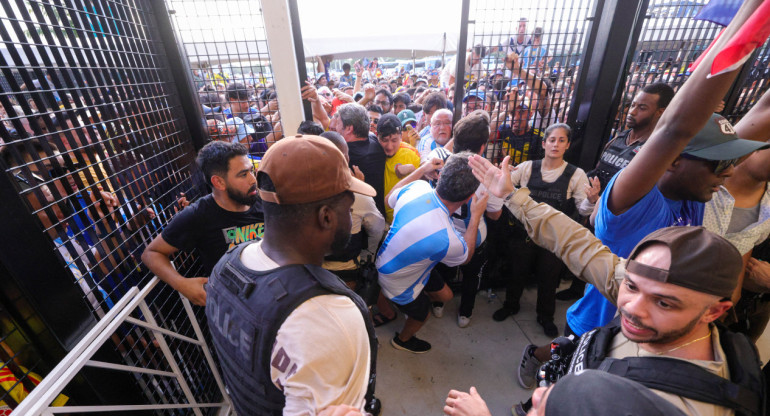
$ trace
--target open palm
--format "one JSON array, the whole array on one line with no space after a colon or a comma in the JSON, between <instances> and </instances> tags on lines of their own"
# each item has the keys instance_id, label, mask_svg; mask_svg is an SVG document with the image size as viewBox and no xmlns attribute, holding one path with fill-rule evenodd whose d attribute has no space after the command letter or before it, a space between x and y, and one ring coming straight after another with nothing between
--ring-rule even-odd
<instances>
[{"instance_id":1,"label":"open palm","mask_svg":"<svg viewBox=\"0 0 770 416\"><path fill-rule=\"evenodd\" d=\"M490 161L478 155L472 155L469 160L469 164L475 177L486 187L491 194L499 198L503 198L515 190L511 180L511 175L510 156L506 156L503 161L500 168L495 167Z\"/></svg>"}]
</instances>

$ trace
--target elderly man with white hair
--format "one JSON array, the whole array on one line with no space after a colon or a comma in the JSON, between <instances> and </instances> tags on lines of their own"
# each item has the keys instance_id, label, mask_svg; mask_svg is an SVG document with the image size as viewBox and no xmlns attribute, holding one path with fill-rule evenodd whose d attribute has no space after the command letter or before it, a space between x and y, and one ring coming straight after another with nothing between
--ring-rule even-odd
<instances>
[{"instance_id":1,"label":"elderly man with white hair","mask_svg":"<svg viewBox=\"0 0 770 416\"><path fill-rule=\"evenodd\" d=\"M420 139L417 147L422 163L426 160L431 151L437 148L445 146L449 141L452 135L452 121L453 115L451 111L447 109L441 109L433 113L430 122L430 132Z\"/></svg>"}]
</instances>

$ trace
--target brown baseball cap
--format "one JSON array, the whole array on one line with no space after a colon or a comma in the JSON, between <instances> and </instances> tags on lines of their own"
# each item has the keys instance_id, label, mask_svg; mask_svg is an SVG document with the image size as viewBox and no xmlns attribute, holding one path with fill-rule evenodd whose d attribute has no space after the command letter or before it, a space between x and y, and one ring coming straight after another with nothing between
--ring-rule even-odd
<instances>
[{"instance_id":1,"label":"brown baseball cap","mask_svg":"<svg viewBox=\"0 0 770 416\"><path fill-rule=\"evenodd\" d=\"M627 271L662 282L669 283L725 298L730 298L738 283L738 276L742 269L742 258L736 247L726 239L699 226L672 226L654 231L637 244L630 254L627 266ZM671 253L671 264L668 271L637 262L633 259L643 250L654 243L662 244L668 247Z\"/></svg>"},{"instance_id":2,"label":"brown baseball cap","mask_svg":"<svg viewBox=\"0 0 770 416\"><path fill-rule=\"evenodd\" d=\"M309 135L299 135L285 138L272 145L265 154L259 166L259 172L263 172L269 176L275 188L274 192L259 189L260 198L265 201L280 204L301 204L319 201L339 194L347 190L368 196L375 196L376 192L373 187L353 177L342 152L330 141L321 137Z\"/></svg>"}]
</instances>

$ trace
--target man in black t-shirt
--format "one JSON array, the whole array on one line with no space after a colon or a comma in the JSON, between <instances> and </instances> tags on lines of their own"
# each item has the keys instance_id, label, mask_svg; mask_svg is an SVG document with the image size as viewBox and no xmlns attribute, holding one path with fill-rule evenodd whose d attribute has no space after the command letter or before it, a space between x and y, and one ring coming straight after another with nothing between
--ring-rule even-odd
<instances>
[{"instance_id":1,"label":"man in black t-shirt","mask_svg":"<svg viewBox=\"0 0 770 416\"><path fill-rule=\"evenodd\" d=\"M355 166L364 174L364 181L375 189L377 194L374 198L377 209L384 215L384 177L386 156L376 137L372 140L369 136L369 129L370 121L365 108L357 103L350 103L340 106L330 122L330 129L342 135L348 145L351 168Z\"/></svg>"},{"instance_id":2,"label":"man in black t-shirt","mask_svg":"<svg viewBox=\"0 0 770 416\"><path fill-rule=\"evenodd\" d=\"M257 190L253 164L247 156L247 148L241 144L215 141L203 147L199 152L196 161L212 188L212 192L178 213L157 237L147 247L142 255L142 260L152 272L197 305L204 306L206 301L204 284L208 281L207 277L185 278L176 271L170 261L171 256L179 250L186 251L197 249L203 263L202 275L208 276L217 262L228 248L245 241L250 241L263 234L264 220L260 201L257 196Z\"/></svg>"}]
</instances>

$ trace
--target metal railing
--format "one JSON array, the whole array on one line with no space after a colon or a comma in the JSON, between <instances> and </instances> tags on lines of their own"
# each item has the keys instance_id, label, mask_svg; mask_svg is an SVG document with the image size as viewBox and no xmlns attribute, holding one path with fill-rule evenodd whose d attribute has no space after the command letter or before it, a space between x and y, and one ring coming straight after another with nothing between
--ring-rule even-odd
<instances>
[{"instance_id":1,"label":"metal railing","mask_svg":"<svg viewBox=\"0 0 770 416\"><path fill-rule=\"evenodd\" d=\"M195 415L200 416L204 414L200 409L218 408L218 415L230 414L232 406L215 363L189 301L180 295L186 313L195 333L195 339L159 326L146 300L159 281L157 275L141 290L134 285L120 300L76 346L45 378L15 410L11 415L47 415L65 413L113 412L151 410L191 409ZM184 393L185 403L162 403L142 405L131 404L117 405L90 405L51 407L51 403L84 367L87 367L166 377L176 381ZM170 371L99 361L92 359L95 354L124 323L142 327L152 333L153 342L159 347ZM183 373L184 363L177 362L165 337L170 337L182 342L201 348L212 375L221 393L222 401L213 403L201 403L197 401ZM138 317L130 316L136 312Z\"/></svg>"}]
</instances>

